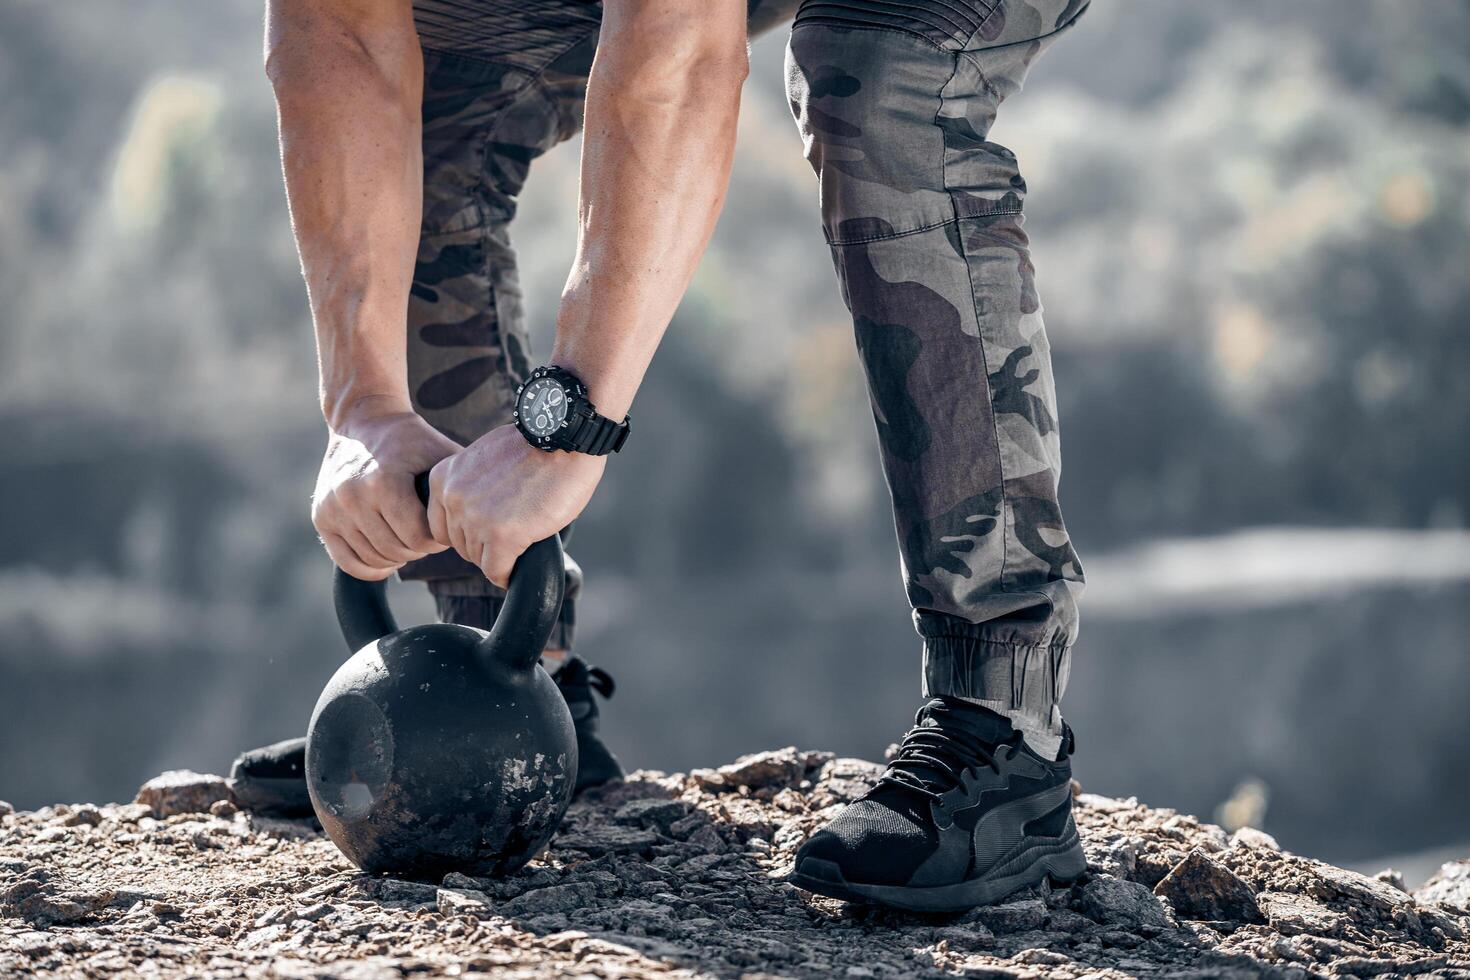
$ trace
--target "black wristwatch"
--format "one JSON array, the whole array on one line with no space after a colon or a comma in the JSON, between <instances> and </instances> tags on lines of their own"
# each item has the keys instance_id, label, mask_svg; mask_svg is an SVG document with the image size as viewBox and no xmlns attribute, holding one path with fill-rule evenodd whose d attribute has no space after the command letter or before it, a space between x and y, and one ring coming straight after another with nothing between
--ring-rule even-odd
<instances>
[{"instance_id":1,"label":"black wristwatch","mask_svg":"<svg viewBox=\"0 0 1470 980\"><path fill-rule=\"evenodd\" d=\"M597 413L589 399L585 385L571 372L553 365L538 367L517 390L513 416L518 429L531 445L546 451L562 450L598 456L619 452L631 430L629 417L617 423Z\"/></svg>"}]
</instances>

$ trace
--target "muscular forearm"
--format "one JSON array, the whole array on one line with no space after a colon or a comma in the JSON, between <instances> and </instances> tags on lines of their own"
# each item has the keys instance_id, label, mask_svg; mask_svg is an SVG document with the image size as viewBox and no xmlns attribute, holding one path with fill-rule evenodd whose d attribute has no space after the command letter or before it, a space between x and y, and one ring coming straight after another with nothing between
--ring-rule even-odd
<instances>
[{"instance_id":1,"label":"muscular forearm","mask_svg":"<svg viewBox=\"0 0 1470 980\"><path fill-rule=\"evenodd\" d=\"M559 311L553 362L570 368L586 382L599 411L616 418L625 413L704 250L724 200L732 158L741 87L747 68L744 28L745 4L736 0L713 0L689 5L689 14L656 20L635 15L630 4L607 4L601 46L588 83L577 254Z\"/></svg>"},{"instance_id":2,"label":"muscular forearm","mask_svg":"<svg viewBox=\"0 0 1470 980\"><path fill-rule=\"evenodd\" d=\"M422 192L420 137L421 56L408 0L270 0L267 12L266 65L278 102L282 156L292 220L308 290L319 350L321 405L330 431L313 498L311 519L337 566L361 579L382 579L403 564L443 548L431 536L427 516L414 491L413 477L460 449L413 413L407 391L405 335L408 297L419 233Z\"/></svg>"},{"instance_id":3,"label":"muscular forearm","mask_svg":"<svg viewBox=\"0 0 1470 980\"><path fill-rule=\"evenodd\" d=\"M741 86L746 73L745 0L606 0L599 49L588 85L577 252L559 312L553 361L574 371L587 383L593 403L606 415L620 417L627 409L711 234L728 182ZM530 446L513 427L500 426L435 466L431 477L430 526L435 540L477 564L492 582L507 585L515 561L531 543L555 533L581 514L605 471L606 459L573 452L544 453Z\"/></svg>"},{"instance_id":4,"label":"muscular forearm","mask_svg":"<svg viewBox=\"0 0 1470 980\"><path fill-rule=\"evenodd\" d=\"M283 164L292 221L307 284L319 350L322 410L334 430L364 406L376 413L410 410L406 381L405 318L420 224L422 173L420 145L422 62L408 1L401 0L271 0L267 16L267 70L276 90Z\"/></svg>"}]
</instances>

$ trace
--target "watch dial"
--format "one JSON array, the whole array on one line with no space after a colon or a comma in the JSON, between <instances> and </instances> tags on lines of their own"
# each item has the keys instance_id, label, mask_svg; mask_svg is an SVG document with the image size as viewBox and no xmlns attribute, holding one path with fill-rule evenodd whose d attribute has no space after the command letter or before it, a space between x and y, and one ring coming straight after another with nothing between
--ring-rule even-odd
<instances>
[{"instance_id":1,"label":"watch dial","mask_svg":"<svg viewBox=\"0 0 1470 980\"><path fill-rule=\"evenodd\" d=\"M522 392L518 407L521 422L526 430L538 437L548 436L558 430L566 420L568 408L567 393L557 381L543 377L530 382Z\"/></svg>"}]
</instances>

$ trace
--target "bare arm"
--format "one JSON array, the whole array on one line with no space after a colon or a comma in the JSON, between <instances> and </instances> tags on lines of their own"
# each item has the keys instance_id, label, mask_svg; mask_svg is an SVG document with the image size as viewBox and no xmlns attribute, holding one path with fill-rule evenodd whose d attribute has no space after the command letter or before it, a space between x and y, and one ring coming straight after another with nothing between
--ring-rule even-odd
<instances>
[{"instance_id":1,"label":"bare arm","mask_svg":"<svg viewBox=\"0 0 1470 980\"><path fill-rule=\"evenodd\" d=\"M552 361L580 375L600 413L618 419L626 412L706 246L724 200L733 155L741 87L748 71L745 0L607 0L599 48L588 85L577 254L563 294ZM606 460L573 453L543 453L529 446L513 428L501 427L436 467L430 517L435 537L479 565L492 580L504 585L515 558L531 543L562 528L582 511L601 477Z\"/></svg>"},{"instance_id":2,"label":"bare arm","mask_svg":"<svg viewBox=\"0 0 1470 980\"><path fill-rule=\"evenodd\" d=\"M588 86L577 251L560 308L553 362L571 369L585 381L600 412L611 417L623 416L707 245L724 202L734 151L741 87L748 71L745 3L738 0L608 1L602 37Z\"/></svg>"},{"instance_id":3,"label":"bare arm","mask_svg":"<svg viewBox=\"0 0 1470 980\"><path fill-rule=\"evenodd\" d=\"M331 434L313 501L313 520L336 564L360 578L383 578L404 562L437 550L410 478L459 448L412 413L407 387L405 330L408 298L419 234L422 195L421 120L422 58L408 0L271 0L267 8L266 66L278 103L282 158L292 221L310 298L319 354L321 406Z\"/></svg>"}]
</instances>

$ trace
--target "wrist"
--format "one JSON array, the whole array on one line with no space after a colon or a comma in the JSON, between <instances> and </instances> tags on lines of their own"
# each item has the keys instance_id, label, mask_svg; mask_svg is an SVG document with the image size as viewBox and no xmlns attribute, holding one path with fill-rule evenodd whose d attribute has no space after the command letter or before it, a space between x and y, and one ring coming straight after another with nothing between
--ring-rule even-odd
<instances>
[{"instance_id":1,"label":"wrist","mask_svg":"<svg viewBox=\"0 0 1470 980\"><path fill-rule=\"evenodd\" d=\"M587 399L599 414L618 421L627 416L641 376L630 377L628 371L621 371L609 364L609 358L595 355L580 355L576 351L558 344L553 348L552 355L547 363L568 371L581 381L587 392Z\"/></svg>"},{"instance_id":2,"label":"wrist","mask_svg":"<svg viewBox=\"0 0 1470 980\"><path fill-rule=\"evenodd\" d=\"M586 389L588 399L599 414L619 420L627 416L652 352L640 353L625 327L630 318L619 310L595 307L593 300L599 286L605 293L607 276L584 268L563 294L558 314L556 334L548 364L563 368L576 376Z\"/></svg>"},{"instance_id":3,"label":"wrist","mask_svg":"<svg viewBox=\"0 0 1470 980\"><path fill-rule=\"evenodd\" d=\"M411 402L406 393L388 392L356 393L331 397L323 395L322 402L323 415L330 429L335 432L342 432L353 427L395 416L415 415Z\"/></svg>"},{"instance_id":4,"label":"wrist","mask_svg":"<svg viewBox=\"0 0 1470 980\"><path fill-rule=\"evenodd\" d=\"M530 445L545 452L563 451L594 456L602 456L620 451L632 429L626 414L621 419L613 418L599 411L583 378L562 365L550 364L537 367L517 389L513 414L515 427Z\"/></svg>"}]
</instances>

